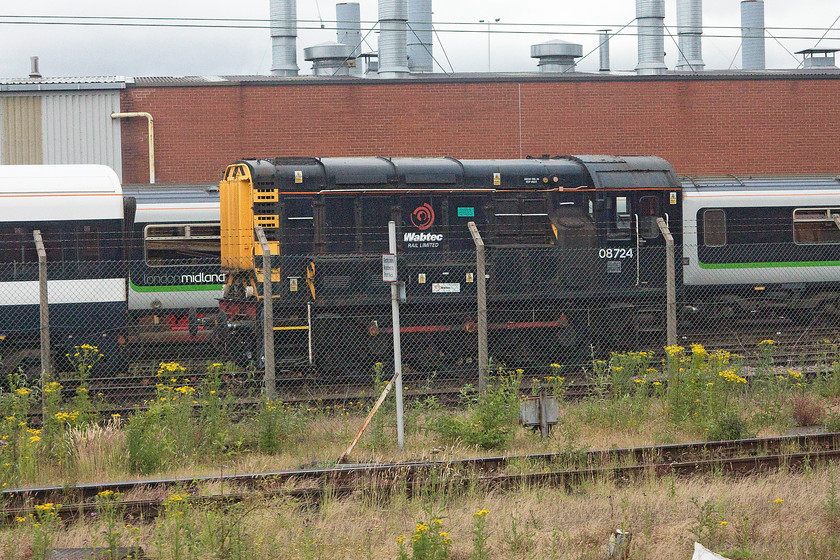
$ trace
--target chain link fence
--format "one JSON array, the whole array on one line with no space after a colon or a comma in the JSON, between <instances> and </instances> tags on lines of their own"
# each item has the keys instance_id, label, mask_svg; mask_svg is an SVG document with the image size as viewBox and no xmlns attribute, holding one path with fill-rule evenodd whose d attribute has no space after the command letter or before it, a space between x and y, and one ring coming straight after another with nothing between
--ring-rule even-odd
<instances>
[{"instance_id":1,"label":"chain link fence","mask_svg":"<svg viewBox=\"0 0 840 560\"><path fill-rule=\"evenodd\" d=\"M257 401L265 388L262 301L219 311L223 279L216 261L149 267L148 262L54 260L47 263L49 302L48 330L52 349L47 379L59 381L67 390L86 384L103 411L127 410L153 396L158 383L197 385L211 372L222 373L222 386L244 405ZM608 360L613 352L649 350L660 356L666 343L665 246L640 247L638 252L591 248L570 250L551 246L512 246L488 243L484 251L486 290L486 334L490 368L522 369L525 381L560 375L584 386L595 360ZM749 360L758 358L760 342L773 339L772 356L776 366L820 370L836 360L840 310L839 270L824 248L811 248L805 262L801 246L768 243L733 247L676 247L677 344L729 350ZM374 378L388 379L392 375L394 354L390 288L382 279L381 253L272 257L274 306L275 381L277 396L285 401L371 398L375 390ZM479 383L479 283L476 248L453 251L409 251L398 255L399 280L405 283L405 299L400 308L403 373L407 396L453 394ZM0 347L4 377L38 386L42 380L38 264L2 263Z\"/></svg>"}]
</instances>

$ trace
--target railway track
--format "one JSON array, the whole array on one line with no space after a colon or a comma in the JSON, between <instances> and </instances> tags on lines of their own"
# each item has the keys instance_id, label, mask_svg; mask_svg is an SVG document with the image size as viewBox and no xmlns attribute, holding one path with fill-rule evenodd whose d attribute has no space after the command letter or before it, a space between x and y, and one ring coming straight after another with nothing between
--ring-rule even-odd
<instances>
[{"instance_id":1,"label":"railway track","mask_svg":"<svg viewBox=\"0 0 840 560\"><path fill-rule=\"evenodd\" d=\"M546 484L571 486L584 480L605 479L628 481L640 476L693 475L711 472L743 475L776 470L784 466L794 469L840 459L840 433L832 433L730 441L704 442L581 452L487 457L445 461L423 461L382 464L360 464L263 473L215 475L172 479L163 479L10 489L2 492L6 521L32 513L35 504L62 503L59 513L65 517L83 516L96 511L96 494L105 491L118 492L124 496L122 503L128 516L149 518L158 514L166 494L176 491L188 493L196 504L215 503L260 498L282 497L316 505L325 493L341 496L363 491L375 491L383 495L399 490L414 494L434 486L455 489L465 486L505 489L525 484Z\"/></svg>"}]
</instances>

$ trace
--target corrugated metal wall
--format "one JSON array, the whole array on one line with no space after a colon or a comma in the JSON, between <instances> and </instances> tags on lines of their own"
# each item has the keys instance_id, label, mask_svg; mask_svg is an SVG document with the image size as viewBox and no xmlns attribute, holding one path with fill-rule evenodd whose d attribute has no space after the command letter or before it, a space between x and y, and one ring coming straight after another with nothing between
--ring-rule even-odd
<instances>
[{"instance_id":1,"label":"corrugated metal wall","mask_svg":"<svg viewBox=\"0 0 840 560\"><path fill-rule=\"evenodd\" d=\"M42 117L42 98L38 96L15 96L0 98L0 113L2 117L0 156L0 163L7 164L43 164Z\"/></svg>"},{"instance_id":2,"label":"corrugated metal wall","mask_svg":"<svg viewBox=\"0 0 840 560\"><path fill-rule=\"evenodd\" d=\"M120 110L120 100L119 91L65 92L58 91L33 94L13 94L0 97L0 164L102 164L110 166L122 178L120 119L112 119L110 115Z\"/></svg>"}]
</instances>

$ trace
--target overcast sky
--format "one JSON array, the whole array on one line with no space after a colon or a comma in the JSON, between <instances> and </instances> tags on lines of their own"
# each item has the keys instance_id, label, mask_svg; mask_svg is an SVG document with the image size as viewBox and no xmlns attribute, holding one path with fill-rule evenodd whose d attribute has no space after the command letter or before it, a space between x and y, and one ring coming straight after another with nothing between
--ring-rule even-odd
<instances>
[{"instance_id":1,"label":"overcast sky","mask_svg":"<svg viewBox=\"0 0 840 560\"><path fill-rule=\"evenodd\" d=\"M44 77L121 75L126 76L159 76L268 74L271 61L270 39L267 27L259 29L177 28L111 26L21 25L19 16L63 15L68 16L182 18L227 18L268 19L270 0L240 0L233 2L198 0L146 0L139 2L104 0L42 0L38 2L8 2L0 11L0 77L25 77L29 71L29 56L39 55ZM635 0L436 0L434 19L440 33L433 50L436 58L449 72L450 66L457 72L483 72L488 70L488 28L477 21L500 18L489 37L490 67L494 72L536 71L536 61L530 59L530 45L555 38L582 44L584 55L597 48L596 28L609 27L616 32L635 18ZM765 0L766 24L771 35L766 42L768 68L795 68L799 60L790 53L813 46L840 15L840 3L836 0ZM704 0L704 23L703 56L707 69L740 68L740 0ZM334 39L335 1L298 0L300 27L298 43L300 74L311 74L311 65L303 60L302 48ZM613 70L632 70L636 63L636 41L632 24L611 43ZM666 0L666 23L675 38L666 37L666 63L672 70L676 62L676 0ZM374 22L377 16L377 0L360 0L363 21ZM818 46L840 48L840 30L836 26ZM579 63L580 71L598 71L597 50ZM375 49L376 32L368 34L367 44ZM363 36L374 24L363 23ZM544 27L514 25L544 23Z\"/></svg>"}]
</instances>

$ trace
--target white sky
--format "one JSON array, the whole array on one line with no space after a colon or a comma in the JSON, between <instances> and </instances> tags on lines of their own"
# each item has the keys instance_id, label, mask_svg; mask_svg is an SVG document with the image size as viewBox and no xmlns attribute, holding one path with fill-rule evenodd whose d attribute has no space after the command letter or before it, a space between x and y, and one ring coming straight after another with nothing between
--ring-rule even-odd
<instances>
[{"instance_id":1,"label":"white sky","mask_svg":"<svg viewBox=\"0 0 840 560\"><path fill-rule=\"evenodd\" d=\"M271 55L269 29L198 29L11 24L12 16L62 15L73 16L123 16L172 18L189 17L269 19L269 0L240 0L233 2L198 0L146 0L139 2L105 0L45 1L7 3L0 11L0 77L25 77L29 71L29 55L39 55L43 76L95 76L99 75L156 76L268 74ZM444 49L455 72L483 72L488 70L488 28L478 20L501 18L490 37L490 61L493 72L536 71L536 61L530 58L530 45L555 38L582 44L584 55L598 46L596 34L580 35L606 26L616 31L635 18L635 0L435 0L435 24L441 31L433 54L448 71ZM836 0L765 0L766 24L771 34L780 39L767 38L767 68L795 68L799 59L788 53L813 46L840 15L840 3ZM740 68L741 62L739 51L740 0L704 0L704 25L703 56L707 69ZM334 39L335 1L298 0L298 19L315 21L300 25L316 28L299 30L297 61L303 75L311 73L311 64L303 60L302 48ZM636 63L636 39L632 24L624 30L631 35L615 37L611 44L612 70L632 70ZM672 70L676 61L676 0L666 0L666 23L675 39L666 38L666 63ZM377 0L360 0L363 21L374 22L377 16ZM818 46L840 48L840 22ZM582 71L598 71L597 50L577 66ZM515 24L546 23L546 27L517 27ZM375 31L366 40L372 48L377 44ZM561 24L582 24L592 27L568 27ZM363 23L363 36L373 24ZM319 12L326 29L319 29ZM710 26L728 26L732 29L714 29ZM450 33L442 30L457 29L461 32Z\"/></svg>"}]
</instances>

